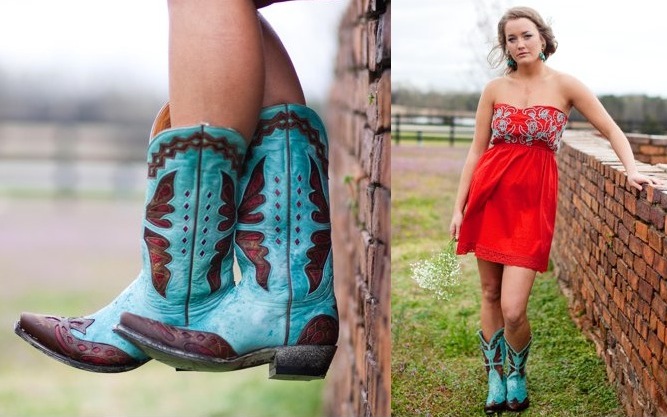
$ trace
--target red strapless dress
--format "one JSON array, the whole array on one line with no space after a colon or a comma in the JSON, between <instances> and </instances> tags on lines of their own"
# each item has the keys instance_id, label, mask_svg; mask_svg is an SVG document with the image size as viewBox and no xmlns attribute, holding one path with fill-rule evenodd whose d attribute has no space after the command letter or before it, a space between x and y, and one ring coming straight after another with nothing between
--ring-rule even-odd
<instances>
[{"instance_id":1,"label":"red strapless dress","mask_svg":"<svg viewBox=\"0 0 667 417\"><path fill-rule=\"evenodd\" d=\"M507 265L519 266L542 272L546 271L553 236L557 199L558 173L555 155L560 145L561 136L567 122L567 115L557 108L549 106L534 106L522 109L505 104L495 104L492 120L491 147L482 155L474 171L458 239L457 254L475 253L478 258Z\"/></svg>"}]
</instances>

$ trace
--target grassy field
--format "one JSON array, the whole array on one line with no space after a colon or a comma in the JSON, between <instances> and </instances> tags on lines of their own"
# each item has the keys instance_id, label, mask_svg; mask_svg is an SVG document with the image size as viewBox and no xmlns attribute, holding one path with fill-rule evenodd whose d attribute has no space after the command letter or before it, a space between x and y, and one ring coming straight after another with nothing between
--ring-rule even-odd
<instances>
[{"instance_id":1,"label":"grassy field","mask_svg":"<svg viewBox=\"0 0 667 417\"><path fill-rule=\"evenodd\" d=\"M477 337L480 296L474 256L461 257L463 273L462 282L453 290L449 301L441 301L417 286L410 276L410 263L426 257L443 246L450 239L447 231L460 170L467 151L464 147L402 145L392 147L392 408L395 417L430 416L462 417L483 415L483 405L486 394L486 380ZM534 340L528 365L528 372L531 406L522 416L620 417L624 415L613 390L607 381L603 363L596 355L594 345L581 334L570 319L566 302L551 272L538 275L529 305L529 317L533 326Z\"/></svg>"},{"instance_id":2,"label":"grassy field","mask_svg":"<svg viewBox=\"0 0 667 417\"><path fill-rule=\"evenodd\" d=\"M0 196L0 270L2 286L0 293L0 416L83 416L87 417L112 416L199 416L224 417L321 416L323 381L298 382L268 380L268 365L230 373L179 372L154 361L130 372L119 374L97 374L75 369L54 361L27 344L13 333L13 326L21 311L29 311L65 315L79 315L95 311L109 302L135 277L140 267L140 222L143 202L139 199L114 200L81 198L74 200L53 200L37 198L10 198Z\"/></svg>"}]
</instances>

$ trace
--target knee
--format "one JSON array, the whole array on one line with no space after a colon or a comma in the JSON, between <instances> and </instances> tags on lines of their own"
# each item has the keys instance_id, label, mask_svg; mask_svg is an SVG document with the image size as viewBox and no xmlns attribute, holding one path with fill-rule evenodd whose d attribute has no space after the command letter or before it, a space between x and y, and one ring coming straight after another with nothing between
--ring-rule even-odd
<instances>
[{"instance_id":1,"label":"knee","mask_svg":"<svg viewBox=\"0 0 667 417\"><path fill-rule=\"evenodd\" d=\"M495 304L500 303L501 297L501 290L500 286L494 285L482 285L481 291L483 300L488 303L492 303Z\"/></svg>"},{"instance_id":2,"label":"knee","mask_svg":"<svg viewBox=\"0 0 667 417\"><path fill-rule=\"evenodd\" d=\"M515 305L502 305L502 311L504 319L505 325L507 327L516 329L524 325L527 321L527 314L526 309Z\"/></svg>"}]
</instances>

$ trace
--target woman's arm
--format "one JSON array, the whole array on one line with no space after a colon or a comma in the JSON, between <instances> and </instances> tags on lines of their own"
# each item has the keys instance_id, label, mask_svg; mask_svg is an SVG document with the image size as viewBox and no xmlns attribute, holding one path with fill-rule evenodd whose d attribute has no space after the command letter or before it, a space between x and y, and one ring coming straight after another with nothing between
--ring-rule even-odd
<instances>
[{"instance_id":1,"label":"woman's arm","mask_svg":"<svg viewBox=\"0 0 667 417\"><path fill-rule=\"evenodd\" d=\"M473 172L482 154L487 150L491 135L491 123L493 112L493 100L491 91L492 87L488 85L481 94L476 113L475 130L473 140L465 161L461 174L458 190L454 206L451 224L450 225L450 233L454 239L458 239L461 224L471 182Z\"/></svg>"},{"instance_id":2,"label":"woman's arm","mask_svg":"<svg viewBox=\"0 0 667 417\"><path fill-rule=\"evenodd\" d=\"M633 153L627 138L596 96L581 82L570 76L565 76L564 81L564 90L569 97L571 103L609 142L625 168L629 184L639 190L642 190L642 184L647 183L653 185L657 184L657 180L642 174L638 173Z\"/></svg>"}]
</instances>

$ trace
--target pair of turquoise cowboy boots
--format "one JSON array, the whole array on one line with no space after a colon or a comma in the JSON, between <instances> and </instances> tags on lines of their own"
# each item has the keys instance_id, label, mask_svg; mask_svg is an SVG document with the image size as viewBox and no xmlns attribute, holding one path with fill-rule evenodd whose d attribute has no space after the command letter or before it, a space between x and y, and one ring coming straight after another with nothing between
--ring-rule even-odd
<instances>
[{"instance_id":1,"label":"pair of turquoise cowboy boots","mask_svg":"<svg viewBox=\"0 0 667 417\"><path fill-rule=\"evenodd\" d=\"M69 365L92 372L121 372L131 370L154 358L181 370L227 371L270 363L270 377L278 379L323 379L335 352L338 335L338 317L334 292L328 186L328 142L323 123L310 107L290 104L263 108L256 132L249 146L235 130L204 125L170 129L169 110L165 105L154 123L148 148L148 177L143 224L142 269L137 278L110 304L93 314L76 319L23 312L14 332L41 351ZM235 257L242 274L237 284L232 270Z\"/></svg>"},{"instance_id":2,"label":"pair of turquoise cowboy boots","mask_svg":"<svg viewBox=\"0 0 667 417\"><path fill-rule=\"evenodd\" d=\"M500 328L491 338L488 343L484 338L481 331L478 332L485 363L485 367L488 378L488 394L484 409L487 414L494 414L505 410L514 411L521 411L529 407L525 369L532 339L521 351L517 352L506 341L504 337L504 329ZM506 356L508 360L508 372L505 376L504 367Z\"/></svg>"}]
</instances>

